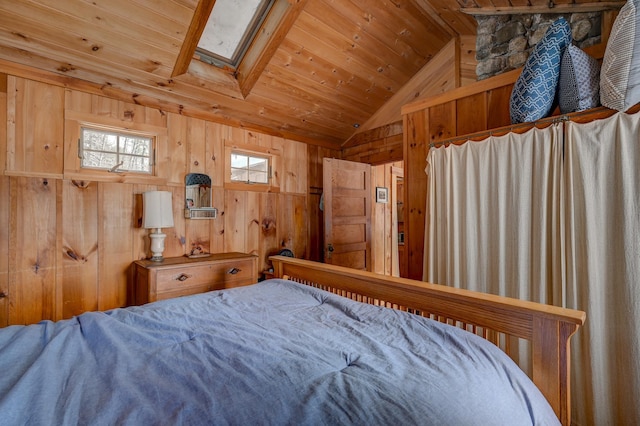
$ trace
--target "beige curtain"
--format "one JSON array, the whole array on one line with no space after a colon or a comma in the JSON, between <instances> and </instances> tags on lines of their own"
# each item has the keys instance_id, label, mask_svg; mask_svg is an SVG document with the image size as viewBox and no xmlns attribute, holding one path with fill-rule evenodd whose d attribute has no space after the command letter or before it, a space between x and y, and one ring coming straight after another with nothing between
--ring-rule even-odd
<instances>
[{"instance_id":1,"label":"beige curtain","mask_svg":"<svg viewBox=\"0 0 640 426\"><path fill-rule=\"evenodd\" d=\"M426 170L429 177L429 221L426 234L424 278L428 281L529 300L561 304L563 293L549 284L561 278L561 201L562 125L554 125L547 129L533 129L522 135L510 134L500 137L492 137L483 141L430 149Z\"/></svg>"},{"instance_id":2,"label":"beige curtain","mask_svg":"<svg viewBox=\"0 0 640 426\"><path fill-rule=\"evenodd\" d=\"M572 340L572 422L577 425L640 425L640 113L632 116L620 113L608 119L585 124L567 123L564 136L561 124L546 129L443 148L430 150L426 170L429 176L427 209L429 213L425 237L425 280L448 285L584 310L587 314L587 323ZM521 348L520 365L529 368L526 348Z\"/></svg>"},{"instance_id":3,"label":"beige curtain","mask_svg":"<svg viewBox=\"0 0 640 426\"><path fill-rule=\"evenodd\" d=\"M566 249L568 306L587 311L587 324L573 339L572 382L573 420L576 425L640 425L640 113L633 116L620 113L608 119L586 124L568 123L566 135Z\"/></svg>"},{"instance_id":4,"label":"beige curtain","mask_svg":"<svg viewBox=\"0 0 640 426\"><path fill-rule=\"evenodd\" d=\"M463 288L545 303L561 305L564 296L561 285L552 285L562 281L561 179L562 159L562 126L555 124L546 129L532 129L524 134L510 134L500 137L491 137L481 142L475 142L430 149L426 171L429 176L428 192L428 221L426 232L424 280ZM521 345L514 357L525 371L531 371L528 347Z\"/></svg>"}]
</instances>

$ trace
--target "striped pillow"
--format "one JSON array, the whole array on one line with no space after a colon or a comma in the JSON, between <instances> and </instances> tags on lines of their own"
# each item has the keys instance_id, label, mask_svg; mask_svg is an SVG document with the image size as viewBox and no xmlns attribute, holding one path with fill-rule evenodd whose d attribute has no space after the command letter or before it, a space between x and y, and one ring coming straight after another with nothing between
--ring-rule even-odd
<instances>
[{"instance_id":1,"label":"striped pillow","mask_svg":"<svg viewBox=\"0 0 640 426\"><path fill-rule=\"evenodd\" d=\"M640 101L640 0L628 0L619 13L614 23L602 63L600 89L602 105L620 111L625 111Z\"/></svg>"}]
</instances>

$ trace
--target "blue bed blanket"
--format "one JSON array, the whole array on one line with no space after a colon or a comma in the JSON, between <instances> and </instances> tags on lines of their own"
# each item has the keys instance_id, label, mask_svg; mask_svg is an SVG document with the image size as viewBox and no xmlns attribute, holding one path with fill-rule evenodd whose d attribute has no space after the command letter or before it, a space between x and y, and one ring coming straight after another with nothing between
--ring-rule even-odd
<instances>
[{"instance_id":1,"label":"blue bed blanket","mask_svg":"<svg viewBox=\"0 0 640 426\"><path fill-rule=\"evenodd\" d=\"M444 324L394 310L359 303L316 289L283 280L269 280L255 285L104 312L90 312L68 320L0 329L0 417L2 424L57 425L230 425L334 425L341 424L370 425L430 424L437 425L550 425L559 423L548 403L526 375L499 349L475 335Z\"/></svg>"}]
</instances>

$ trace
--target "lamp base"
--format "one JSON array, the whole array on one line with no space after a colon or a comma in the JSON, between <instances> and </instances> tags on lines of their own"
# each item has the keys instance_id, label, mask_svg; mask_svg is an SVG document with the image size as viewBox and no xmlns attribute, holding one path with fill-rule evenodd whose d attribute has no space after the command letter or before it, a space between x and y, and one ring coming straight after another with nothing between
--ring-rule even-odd
<instances>
[{"instance_id":1,"label":"lamp base","mask_svg":"<svg viewBox=\"0 0 640 426\"><path fill-rule=\"evenodd\" d=\"M153 231L149 234L150 240L150 249L152 253L151 261L158 262L162 262L164 259L162 254L165 247L164 242L166 234L162 233L160 228L157 228L155 233Z\"/></svg>"}]
</instances>

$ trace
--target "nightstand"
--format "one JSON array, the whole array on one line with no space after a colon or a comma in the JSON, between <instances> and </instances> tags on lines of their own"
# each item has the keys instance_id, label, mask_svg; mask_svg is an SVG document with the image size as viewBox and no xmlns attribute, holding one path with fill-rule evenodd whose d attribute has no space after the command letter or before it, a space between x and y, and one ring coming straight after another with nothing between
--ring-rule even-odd
<instances>
[{"instance_id":1,"label":"nightstand","mask_svg":"<svg viewBox=\"0 0 640 426\"><path fill-rule=\"evenodd\" d=\"M258 256L241 253L221 253L199 258L178 257L166 258L161 262L146 260L135 261L132 265L131 278L132 282L133 304L138 305L165 299L210 291L247 285L258 282Z\"/></svg>"}]
</instances>

